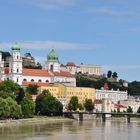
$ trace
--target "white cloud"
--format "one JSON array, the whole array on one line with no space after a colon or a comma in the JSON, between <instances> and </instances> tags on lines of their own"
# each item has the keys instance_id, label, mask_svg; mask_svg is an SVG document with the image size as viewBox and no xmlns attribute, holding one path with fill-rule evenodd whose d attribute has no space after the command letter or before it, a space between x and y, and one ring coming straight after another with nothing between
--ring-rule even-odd
<instances>
[{"instance_id":1,"label":"white cloud","mask_svg":"<svg viewBox=\"0 0 140 140\"><path fill-rule=\"evenodd\" d=\"M30 0L30 1L25 0L22 2L33 5L40 8L44 10L53 10L63 6L74 6L76 4L80 2L84 1L86 0Z\"/></svg>"},{"instance_id":2,"label":"white cloud","mask_svg":"<svg viewBox=\"0 0 140 140\"><path fill-rule=\"evenodd\" d=\"M86 9L86 12L90 13L94 13L105 14L116 16L120 16L124 15L122 16L126 15L124 16L131 15L134 13L130 11L122 11L121 9L121 11L118 9L116 9L108 7L90 7Z\"/></svg>"},{"instance_id":3,"label":"white cloud","mask_svg":"<svg viewBox=\"0 0 140 140\"><path fill-rule=\"evenodd\" d=\"M139 70L140 69L140 65L109 65L111 66L107 65L105 66L103 66L103 71L109 71L107 70L117 71L121 71L134 70Z\"/></svg>"},{"instance_id":4,"label":"white cloud","mask_svg":"<svg viewBox=\"0 0 140 140\"><path fill-rule=\"evenodd\" d=\"M75 43L60 41L25 41L21 42L18 42L18 44L22 47L20 48L35 50L43 50L50 49L54 48L52 49L68 50L78 50L87 49L85 50L90 49L95 49L100 47L99 45L93 44L85 44ZM14 44L12 43L0 43L0 48L4 49L8 48L12 48L10 47Z\"/></svg>"}]
</instances>

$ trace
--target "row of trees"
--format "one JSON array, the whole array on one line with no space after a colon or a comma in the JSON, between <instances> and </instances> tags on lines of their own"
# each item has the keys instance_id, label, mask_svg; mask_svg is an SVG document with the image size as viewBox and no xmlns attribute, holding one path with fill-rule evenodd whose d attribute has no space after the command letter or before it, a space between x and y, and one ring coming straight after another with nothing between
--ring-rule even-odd
<instances>
[{"instance_id":1,"label":"row of trees","mask_svg":"<svg viewBox=\"0 0 140 140\"><path fill-rule=\"evenodd\" d=\"M5 82L0 83L0 119L5 119L10 118L14 119L23 118L27 118L32 117L34 116L35 108L35 104L32 99L30 95L26 93L26 95L23 89L17 84L9 80L7 81L3 81Z\"/></svg>"},{"instance_id":2,"label":"row of trees","mask_svg":"<svg viewBox=\"0 0 140 140\"><path fill-rule=\"evenodd\" d=\"M34 116L35 115L42 115L53 116L57 116L62 115L63 107L63 105L54 97L51 94L48 90L43 91L42 94L41 94L37 97L36 102L33 101L31 95L32 94L37 94L38 88L38 86L35 86L31 85L26 88L26 91L17 84L9 80L1 83L0 84L0 119L6 119L10 118L14 119L25 118L30 118Z\"/></svg>"},{"instance_id":3,"label":"row of trees","mask_svg":"<svg viewBox=\"0 0 140 140\"><path fill-rule=\"evenodd\" d=\"M94 105L91 99L86 99L84 104L82 105L83 104L79 103L78 98L77 96L73 96L70 100L69 104L68 105L68 110L71 111L75 111L79 109L79 110L83 110L85 108L86 111L93 111L94 107Z\"/></svg>"},{"instance_id":4,"label":"row of trees","mask_svg":"<svg viewBox=\"0 0 140 140\"><path fill-rule=\"evenodd\" d=\"M112 72L110 69L107 74L107 78L118 78L118 76L117 72Z\"/></svg>"},{"instance_id":5,"label":"row of trees","mask_svg":"<svg viewBox=\"0 0 140 140\"><path fill-rule=\"evenodd\" d=\"M107 83L109 90L114 89L114 90L118 90L119 89L121 91L126 91L127 89L127 88L123 86L122 82L118 81L120 82L111 82L107 80L109 79L105 78L102 78L95 81L96 80L92 80L88 78L87 78L80 76L82 77L77 77L76 79L76 83L78 87L91 87L96 89L100 89L105 86L103 85L106 83Z\"/></svg>"}]
</instances>

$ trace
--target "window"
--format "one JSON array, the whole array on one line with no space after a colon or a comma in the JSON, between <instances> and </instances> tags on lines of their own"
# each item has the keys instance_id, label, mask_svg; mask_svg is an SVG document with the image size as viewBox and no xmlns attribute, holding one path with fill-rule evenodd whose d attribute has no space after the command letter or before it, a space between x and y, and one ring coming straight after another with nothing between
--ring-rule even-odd
<instances>
[{"instance_id":1,"label":"window","mask_svg":"<svg viewBox=\"0 0 140 140\"><path fill-rule=\"evenodd\" d=\"M51 65L50 68L51 71L53 71L53 65Z\"/></svg>"},{"instance_id":2,"label":"window","mask_svg":"<svg viewBox=\"0 0 140 140\"><path fill-rule=\"evenodd\" d=\"M17 77L17 84L19 80Z\"/></svg>"},{"instance_id":3,"label":"window","mask_svg":"<svg viewBox=\"0 0 140 140\"><path fill-rule=\"evenodd\" d=\"M17 54L17 59L19 59L19 56Z\"/></svg>"},{"instance_id":4,"label":"window","mask_svg":"<svg viewBox=\"0 0 140 140\"><path fill-rule=\"evenodd\" d=\"M17 73L19 73L19 69L17 69Z\"/></svg>"},{"instance_id":5,"label":"window","mask_svg":"<svg viewBox=\"0 0 140 140\"><path fill-rule=\"evenodd\" d=\"M47 83L50 81L46 80Z\"/></svg>"},{"instance_id":6,"label":"window","mask_svg":"<svg viewBox=\"0 0 140 140\"><path fill-rule=\"evenodd\" d=\"M40 80L39 78L38 82L42 82L41 78Z\"/></svg>"},{"instance_id":7,"label":"window","mask_svg":"<svg viewBox=\"0 0 140 140\"><path fill-rule=\"evenodd\" d=\"M31 79L31 82L34 82L34 79Z\"/></svg>"},{"instance_id":8,"label":"window","mask_svg":"<svg viewBox=\"0 0 140 140\"><path fill-rule=\"evenodd\" d=\"M27 79L23 79L23 81L27 81Z\"/></svg>"}]
</instances>

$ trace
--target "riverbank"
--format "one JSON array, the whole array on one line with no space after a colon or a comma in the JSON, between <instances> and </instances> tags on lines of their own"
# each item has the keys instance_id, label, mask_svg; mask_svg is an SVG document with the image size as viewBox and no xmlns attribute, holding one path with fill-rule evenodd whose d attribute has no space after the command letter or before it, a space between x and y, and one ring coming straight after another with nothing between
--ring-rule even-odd
<instances>
[{"instance_id":1,"label":"riverbank","mask_svg":"<svg viewBox=\"0 0 140 140\"><path fill-rule=\"evenodd\" d=\"M50 117L42 116L36 117L36 116L33 118L22 119L14 120L10 119L4 120L0 120L0 127L8 127L15 126L20 125L18 126L23 125L38 124L42 124L51 122L51 123L55 122L53 123L58 122L64 122L68 121L66 122L70 121L73 121L73 119L66 118L62 117Z\"/></svg>"}]
</instances>

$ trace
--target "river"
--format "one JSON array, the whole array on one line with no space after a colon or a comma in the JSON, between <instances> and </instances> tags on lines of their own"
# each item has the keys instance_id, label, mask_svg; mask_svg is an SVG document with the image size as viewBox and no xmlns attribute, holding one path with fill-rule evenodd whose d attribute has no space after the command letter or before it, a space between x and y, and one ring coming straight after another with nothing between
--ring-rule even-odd
<instances>
[{"instance_id":1,"label":"river","mask_svg":"<svg viewBox=\"0 0 140 140\"><path fill-rule=\"evenodd\" d=\"M108 120L104 123L103 123L99 120L92 120L80 122L79 122L75 120L73 121L66 121L52 122L54 121L39 123L29 123L25 125L21 125L2 127L0 129L0 140L139 140L140 138L140 121L134 121L129 124L126 123L126 121L118 120Z\"/></svg>"}]
</instances>

